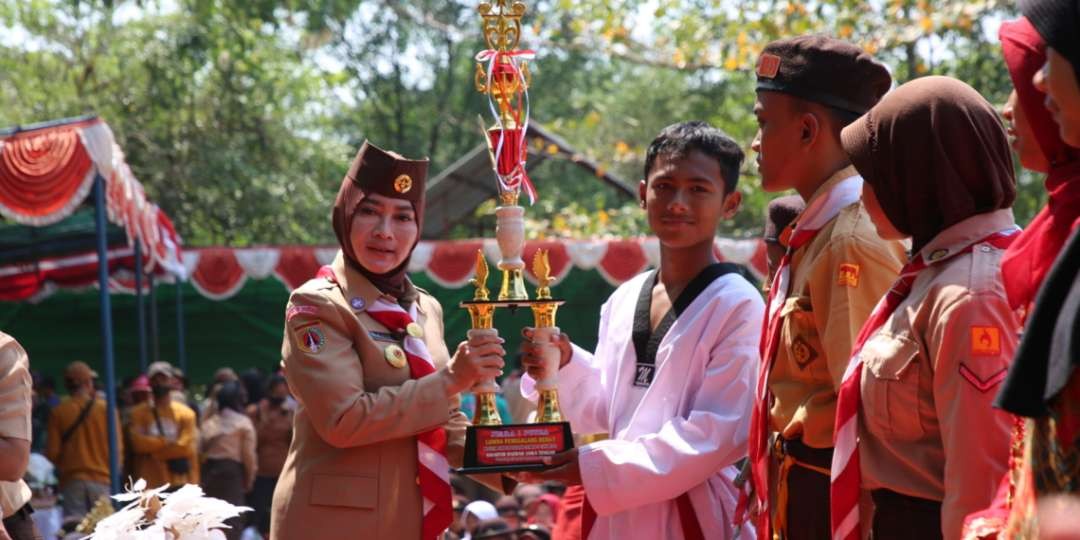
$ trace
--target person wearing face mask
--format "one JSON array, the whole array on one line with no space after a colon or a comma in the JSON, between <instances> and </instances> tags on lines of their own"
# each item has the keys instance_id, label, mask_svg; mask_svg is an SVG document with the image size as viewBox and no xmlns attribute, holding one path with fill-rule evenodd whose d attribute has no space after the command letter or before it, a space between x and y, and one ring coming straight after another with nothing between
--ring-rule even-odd
<instances>
[{"instance_id":1,"label":"person wearing face mask","mask_svg":"<svg viewBox=\"0 0 1080 540\"><path fill-rule=\"evenodd\" d=\"M1015 351L1020 316L1008 304L999 269L1004 251L1015 239L1018 232L1011 209L1016 190L1007 140L996 111L973 88L954 78L923 77L902 85L841 132L842 146L863 178L863 201L879 235L886 240L912 239L912 256L859 332L838 395L831 477L832 539L860 539L860 498L867 491L874 501L872 519L862 524L877 540L959 538L965 516L988 505L1007 466L1011 418L990 406Z\"/></svg>"},{"instance_id":2,"label":"person wearing face mask","mask_svg":"<svg viewBox=\"0 0 1080 540\"><path fill-rule=\"evenodd\" d=\"M135 476L146 480L148 489L166 485L176 488L188 483L197 484L199 480L198 470L195 465L197 457L198 431L195 412L186 405L172 398L173 384L173 368L168 362L155 362L147 369L153 398L132 408L128 434L134 456L134 469Z\"/></svg>"},{"instance_id":3,"label":"person wearing face mask","mask_svg":"<svg viewBox=\"0 0 1080 540\"><path fill-rule=\"evenodd\" d=\"M255 426L257 437L256 451L258 468L249 503L254 511L255 526L264 537L269 536L270 524L270 511L273 494L287 455L292 435L295 402L289 397L287 381L281 374L274 374L267 383L267 396L259 402L251 404L248 408L248 414Z\"/></svg>"},{"instance_id":4,"label":"person wearing face mask","mask_svg":"<svg viewBox=\"0 0 1080 540\"><path fill-rule=\"evenodd\" d=\"M273 499L270 540L317 538L324 540L363 538L381 539L432 540L442 533L452 521L452 498L448 475L451 464L461 463L467 419L461 412L459 394L483 378L500 376L505 352L499 337L482 337L459 345L452 357L443 340L442 308L432 296L414 286L405 272L421 231L428 160L411 160L364 142L343 180L332 213L332 224L341 249L332 263L291 294L286 310L281 366L297 403L292 440Z\"/></svg>"}]
</instances>

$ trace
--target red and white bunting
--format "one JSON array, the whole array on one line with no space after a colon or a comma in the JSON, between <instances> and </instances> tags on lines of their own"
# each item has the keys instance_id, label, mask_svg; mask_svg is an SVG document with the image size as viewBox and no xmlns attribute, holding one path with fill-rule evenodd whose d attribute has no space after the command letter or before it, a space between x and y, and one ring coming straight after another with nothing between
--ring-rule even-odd
<instances>
[{"instance_id":1,"label":"red and white bunting","mask_svg":"<svg viewBox=\"0 0 1080 540\"><path fill-rule=\"evenodd\" d=\"M276 246L245 248L198 248L185 250L179 271L190 277L193 285L204 297L223 301L238 293L248 279L261 280L272 277L281 282L287 291L293 290L315 275L319 268L332 260L338 248L330 246ZM655 238L642 237L622 239L565 240L538 240L525 242L523 257L528 264L539 249L548 249L554 285L559 284L574 268L597 271L611 286L617 286L655 264L659 257L659 247ZM0 300L20 300L59 287L86 286L96 280L96 254L90 252L44 260L35 265L16 265L0 266ZM492 268L498 263L499 253L494 240L421 241L410 259L409 272L424 274L440 286L453 289L465 287L473 277L476 251L481 249ZM766 272L764 243L757 239L739 239L717 238L715 251L719 259L745 265L759 278ZM134 288L130 272L133 268L132 249L110 252L110 269L127 271L119 275L113 274L113 290L117 292L133 292ZM536 279L527 263L526 280L535 285ZM147 268L153 268L158 259L147 257ZM113 253L122 254L116 263Z\"/></svg>"}]
</instances>

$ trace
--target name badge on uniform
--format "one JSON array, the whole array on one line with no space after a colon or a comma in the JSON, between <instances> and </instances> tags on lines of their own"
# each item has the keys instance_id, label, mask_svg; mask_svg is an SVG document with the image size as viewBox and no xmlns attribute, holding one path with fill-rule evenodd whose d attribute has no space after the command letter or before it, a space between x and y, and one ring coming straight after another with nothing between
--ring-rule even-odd
<instances>
[{"instance_id":1,"label":"name badge on uniform","mask_svg":"<svg viewBox=\"0 0 1080 540\"><path fill-rule=\"evenodd\" d=\"M654 364L642 363L636 363L635 377L632 386L648 388L653 380L656 366Z\"/></svg>"},{"instance_id":2,"label":"name badge on uniform","mask_svg":"<svg viewBox=\"0 0 1080 540\"><path fill-rule=\"evenodd\" d=\"M400 341L395 335L391 333L369 330L368 332L370 337L374 340L378 341L382 341L396 343Z\"/></svg>"}]
</instances>

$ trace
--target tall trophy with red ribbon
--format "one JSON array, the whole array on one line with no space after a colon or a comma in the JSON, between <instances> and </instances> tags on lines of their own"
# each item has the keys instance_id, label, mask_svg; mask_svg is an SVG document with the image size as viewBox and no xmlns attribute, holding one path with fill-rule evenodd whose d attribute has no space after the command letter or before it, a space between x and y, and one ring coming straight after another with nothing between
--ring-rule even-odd
<instances>
[{"instance_id":1,"label":"tall trophy with red ribbon","mask_svg":"<svg viewBox=\"0 0 1080 540\"><path fill-rule=\"evenodd\" d=\"M496 237L501 257L496 267L501 271L501 285L496 299L492 300L486 285L488 270L482 251L477 253L474 299L461 304L469 313L473 326L468 335L497 334L494 324L495 309L527 307L533 312L535 327L534 342L550 344L558 338L559 329L555 324L556 309L564 302L550 295L550 266L546 252L539 251L534 258L532 271L539 283L535 301L529 299L524 280L524 208L518 204L522 190L534 203L536 192L526 172L527 145L526 140L530 112L528 92L531 81L527 63L534 57L533 51L519 49L521 20L527 8L523 2L511 0L482 2L479 7L487 49L478 54L475 79L477 90L486 95L495 123L484 132L498 186L498 206L496 210ZM557 347L546 346L543 353L551 365L549 377L536 385L540 395L535 424L504 425L496 406L496 396L499 388L494 379L482 381L472 389L476 399L476 410L471 427L467 429L464 467L458 472L483 473L544 469L542 458L573 447L571 428L559 411L556 374L559 362Z\"/></svg>"}]
</instances>

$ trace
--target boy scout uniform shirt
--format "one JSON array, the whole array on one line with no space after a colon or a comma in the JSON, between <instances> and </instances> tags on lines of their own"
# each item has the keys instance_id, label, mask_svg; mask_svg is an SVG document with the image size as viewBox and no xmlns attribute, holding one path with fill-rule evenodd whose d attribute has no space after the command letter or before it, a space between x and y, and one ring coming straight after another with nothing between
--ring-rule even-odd
<instances>
[{"instance_id":1,"label":"boy scout uniform shirt","mask_svg":"<svg viewBox=\"0 0 1080 540\"><path fill-rule=\"evenodd\" d=\"M791 290L781 311L781 334L768 384L774 398L770 411L771 429L789 440L801 438L804 444L814 448L832 448L837 395L857 334L877 303L894 281L907 256L903 242L881 240L861 201L842 209L835 218L824 225L808 244L795 251L791 260ZM858 175L853 166L834 173L816 192L807 203L825 195L840 181Z\"/></svg>"},{"instance_id":2,"label":"boy scout uniform shirt","mask_svg":"<svg viewBox=\"0 0 1080 540\"><path fill-rule=\"evenodd\" d=\"M0 436L31 441L32 380L29 373L29 362L26 352L11 336L0 332ZM20 480L14 482L0 482L0 508L3 518L10 517L30 501L32 492L24 481Z\"/></svg>"},{"instance_id":3,"label":"boy scout uniform shirt","mask_svg":"<svg viewBox=\"0 0 1080 540\"><path fill-rule=\"evenodd\" d=\"M864 367L861 383L860 452L862 481L864 489L887 489L906 495L942 502L942 537L959 538L965 516L989 505L1008 464L1011 422L1007 414L992 408L993 399L1007 372L1017 341L1018 314L1009 307L999 270L1004 251L985 243L976 245L970 253L958 255L935 266L933 262L984 237L1015 226L1010 209L975 215L943 231L920 251L930 264L917 278L909 295L861 351Z\"/></svg>"},{"instance_id":4,"label":"boy scout uniform shirt","mask_svg":"<svg viewBox=\"0 0 1080 540\"><path fill-rule=\"evenodd\" d=\"M365 276L346 266L340 251L332 265L337 282L320 277L309 281L292 293L288 306L282 351L284 372L297 403L292 444L274 494L271 540L318 538L324 540L365 538L380 539L420 539L423 507L419 488L416 435L442 425L447 430L449 463L455 467L461 464L467 420L459 409L460 397L447 398L444 379L435 375L412 380L408 366L390 347L402 347L402 341L365 312L381 297L395 303L397 299L382 294ZM444 341L441 306L431 295L419 290L417 322L437 370L451 359Z\"/></svg>"}]
</instances>

